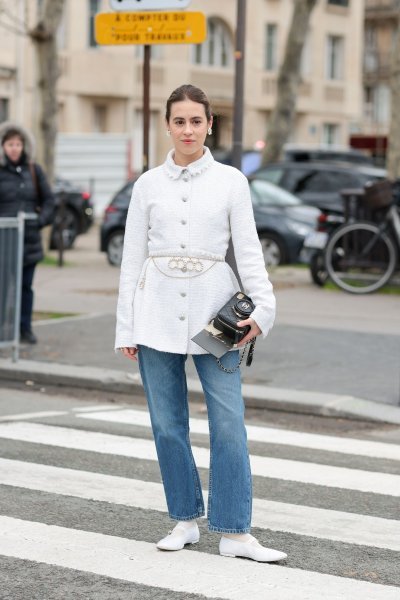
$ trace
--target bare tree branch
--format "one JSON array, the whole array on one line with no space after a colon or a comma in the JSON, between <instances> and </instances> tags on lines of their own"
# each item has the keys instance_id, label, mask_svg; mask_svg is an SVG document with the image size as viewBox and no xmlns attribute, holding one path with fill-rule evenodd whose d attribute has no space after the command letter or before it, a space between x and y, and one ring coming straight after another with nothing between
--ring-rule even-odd
<instances>
[{"instance_id":1,"label":"bare tree branch","mask_svg":"<svg viewBox=\"0 0 400 600\"><path fill-rule=\"evenodd\" d=\"M286 44L284 59L279 71L277 83L277 98L275 107L270 118L266 144L263 156L263 164L278 160L281 155L283 146L289 137L294 122L297 92L300 76L301 57L306 37L311 14L318 0L294 0L294 9L290 28Z\"/></svg>"},{"instance_id":2,"label":"bare tree branch","mask_svg":"<svg viewBox=\"0 0 400 600\"><path fill-rule=\"evenodd\" d=\"M57 133L57 112L58 108L56 87L59 75L57 41L57 31L61 22L65 0L43 0L43 5L39 18L34 27L27 31L35 49L37 58L38 77L37 83L40 101L40 111L37 141L38 159L45 168L50 182L54 176L54 167L55 145Z\"/></svg>"}]
</instances>

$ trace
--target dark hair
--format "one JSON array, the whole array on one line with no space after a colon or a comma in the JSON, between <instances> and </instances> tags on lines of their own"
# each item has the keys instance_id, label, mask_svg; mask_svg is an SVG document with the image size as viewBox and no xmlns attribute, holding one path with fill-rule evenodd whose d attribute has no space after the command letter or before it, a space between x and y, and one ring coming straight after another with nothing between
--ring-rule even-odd
<instances>
[{"instance_id":1,"label":"dark hair","mask_svg":"<svg viewBox=\"0 0 400 600\"><path fill-rule=\"evenodd\" d=\"M166 112L165 117L167 122L169 122L171 111L171 107L173 103L183 101L187 99L204 105L205 112L208 122L212 116L212 112L210 103L205 93L199 88L189 84L184 84L174 90L171 94L167 101L166 106Z\"/></svg>"},{"instance_id":2,"label":"dark hair","mask_svg":"<svg viewBox=\"0 0 400 600\"><path fill-rule=\"evenodd\" d=\"M2 145L9 140L15 137L19 138L24 145L25 143L24 139L20 131L17 129L10 128L5 134L1 141Z\"/></svg>"}]
</instances>

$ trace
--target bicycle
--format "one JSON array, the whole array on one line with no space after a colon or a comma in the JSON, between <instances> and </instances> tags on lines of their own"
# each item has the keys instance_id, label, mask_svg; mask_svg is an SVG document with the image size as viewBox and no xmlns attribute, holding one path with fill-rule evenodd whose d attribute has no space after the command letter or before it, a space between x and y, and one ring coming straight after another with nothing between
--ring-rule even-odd
<instances>
[{"instance_id":1,"label":"bicycle","mask_svg":"<svg viewBox=\"0 0 400 600\"><path fill-rule=\"evenodd\" d=\"M345 291L356 294L366 294L376 291L385 285L391 278L399 265L400 237L400 219L399 208L396 204L391 182L385 181L366 185L364 193L360 198L365 204L373 220L369 221L353 221L345 224L336 229L330 237L325 250L325 265L330 278L339 287Z\"/></svg>"}]
</instances>

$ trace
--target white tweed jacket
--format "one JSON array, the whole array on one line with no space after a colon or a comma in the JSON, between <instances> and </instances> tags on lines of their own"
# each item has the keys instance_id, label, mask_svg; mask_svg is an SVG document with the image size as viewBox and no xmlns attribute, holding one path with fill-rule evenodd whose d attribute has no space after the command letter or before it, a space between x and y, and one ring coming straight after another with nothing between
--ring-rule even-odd
<instances>
[{"instance_id":1,"label":"white tweed jacket","mask_svg":"<svg viewBox=\"0 0 400 600\"><path fill-rule=\"evenodd\" d=\"M245 293L251 297L256 307L252 315L265 336L273 325L275 314L275 299L265 266L261 247L256 230L247 178L238 170L215 161L206 147L202 158L186 167L176 166L171 150L164 164L141 175L135 183L127 217L118 299L115 348L134 347L140 344L162 351L184 354L205 354L205 350L192 341L192 337L205 327L223 305L240 288L235 275L224 259L231 236L239 273ZM170 257L191 257L202 262L202 271L171 269Z\"/></svg>"}]
</instances>

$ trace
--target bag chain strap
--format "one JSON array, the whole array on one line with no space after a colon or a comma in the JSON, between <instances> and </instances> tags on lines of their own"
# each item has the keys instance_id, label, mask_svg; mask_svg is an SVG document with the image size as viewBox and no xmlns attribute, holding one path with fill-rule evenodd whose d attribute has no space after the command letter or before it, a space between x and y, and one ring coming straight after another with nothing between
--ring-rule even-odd
<instances>
[{"instance_id":1,"label":"bag chain strap","mask_svg":"<svg viewBox=\"0 0 400 600\"><path fill-rule=\"evenodd\" d=\"M216 358L216 361L220 369L227 373L233 373L238 370L244 358L247 346L250 345L246 362L246 366L250 366L252 362L253 356L256 339L255 337L247 342L243 350L239 361L237 365L232 369L227 369L221 362L219 358Z\"/></svg>"}]
</instances>

